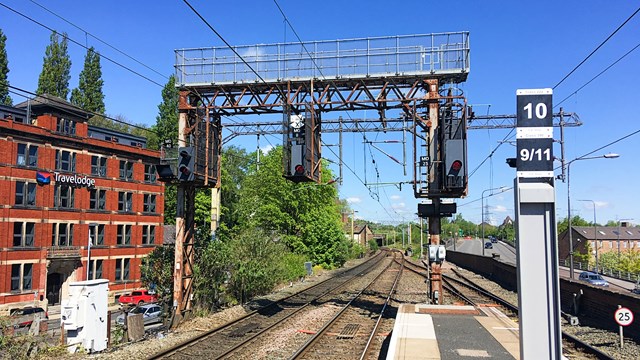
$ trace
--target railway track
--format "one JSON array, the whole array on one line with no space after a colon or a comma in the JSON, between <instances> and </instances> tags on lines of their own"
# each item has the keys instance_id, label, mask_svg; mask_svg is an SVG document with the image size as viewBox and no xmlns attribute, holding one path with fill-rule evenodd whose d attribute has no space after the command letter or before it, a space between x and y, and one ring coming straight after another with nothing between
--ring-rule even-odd
<instances>
[{"instance_id":1,"label":"railway track","mask_svg":"<svg viewBox=\"0 0 640 360\"><path fill-rule=\"evenodd\" d=\"M455 276L443 274L443 281L445 289L454 295L459 297L470 304L475 306L479 304L490 302L494 302L502 307L512 314L512 316L517 316L518 312L518 307L503 299L480 286L453 268L452 270ZM582 351L583 353L598 359L614 359L614 358L585 342L563 331L562 336L565 341L565 348L571 352ZM407 261L405 268L416 272L427 278L425 274L427 270L426 267ZM567 347L567 345L575 348L575 350Z\"/></svg>"},{"instance_id":2,"label":"railway track","mask_svg":"<svg viewBox=\"0 0 640 360\"><path fill-rule=\"evenodd\" d=\"M326 295L347 285L380 264L385 257L384 251L356 267L355 267L293 295L260 308L236 320L206 332L197 337L153 355L149 359L194 358L218 359L228 356L250 342L257 337L281 323Z\"/></svg>"},{"instance_id":3,"label":"railway track","mask_svg":"<svg viewBox=\"0 0 640 360\"><path fill-rule=\"evenodd\" d=\"M390 262L389 267L382 272L364 289L356 296L319 331L306 342L290 359L364 359L372 356L371 351L373 342L386 309L389 305L393 293L402 274L404 259Z\"/></svg>"}]
</instances>

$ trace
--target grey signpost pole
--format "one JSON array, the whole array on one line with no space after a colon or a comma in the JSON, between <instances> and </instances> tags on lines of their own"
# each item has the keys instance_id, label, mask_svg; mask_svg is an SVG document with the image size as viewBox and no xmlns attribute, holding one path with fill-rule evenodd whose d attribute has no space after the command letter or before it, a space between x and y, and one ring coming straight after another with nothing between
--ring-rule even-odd
<instances>
[{"instance_id":1,"label":"grey signpost pole","mask_svg":"<svg viewBox=\"0 0 640 360\"><path fill-rule=\"evenodd\" d=\"M517 91L517 156L516 160L517 176L514 181L517 249L518 291L519 305L520 359L545 359L560 360L562 355L559 295L559 288L555 207L555 197L553 164L552 89L528 89Z\"/></svg>"}]
</instances>

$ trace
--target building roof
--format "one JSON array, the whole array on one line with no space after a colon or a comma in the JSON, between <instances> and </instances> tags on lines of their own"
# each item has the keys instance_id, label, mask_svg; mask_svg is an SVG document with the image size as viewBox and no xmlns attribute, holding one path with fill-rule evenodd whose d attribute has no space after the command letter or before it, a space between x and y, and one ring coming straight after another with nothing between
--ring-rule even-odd
<instances>
[{"instance_id":1,"label":"building roof","mask_svg":"<svg viewBox=\"0 0 640 360\"><path fill-rule=\"evenodd\" d=\"M31 110L32 114L37 115L43 114L55 110L52 112L73 116L73 117L86 120L90 118L92 115L80 108L61 98L47 94L43 94L15 105L16 108L25 109L29 107Z\"/></svg>"},{"instance_id":2,"label":"building roof","mask_svg":"<svg viewBox=\"0 0 640 360\"><path fill-rule=\"evenodd\" d=\"M163 245L171 245L175 244L176 236L176 226L174 225L164 225L163 238Z\"/></svg>"},{"instance_id":3,"label":"building roof","mask_svg":"<svg viewBox=\"0 0 640 360\"><path fill-rule=\"evenodd\" d=\"M624 227L600 226L596 227L590 226L571 226L575 233L579 234L588 240L596 240L595 231L597 231L597 240L640 240L640 227Z\"/></svg>"}]
</instances>

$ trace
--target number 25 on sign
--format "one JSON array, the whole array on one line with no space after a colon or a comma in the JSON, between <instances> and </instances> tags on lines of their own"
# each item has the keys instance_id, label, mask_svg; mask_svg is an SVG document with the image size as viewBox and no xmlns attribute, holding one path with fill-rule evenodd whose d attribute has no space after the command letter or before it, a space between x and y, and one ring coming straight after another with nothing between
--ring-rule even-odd
<instances>
[{"instance_id":1,"label":"number 25 on sign","mask_svg":"<svg viewBox=\"0 0 640 360\"><path fill-rule=\"evenodd\" d=\"M540 161L544 160L548 161L551 160L551 149L549 148L544 149L538 148L537 149L533 148L531 149L525 148L520 150L520 157L522 161L536 161L534 160Z\"/></svg>"},{"instance_id":2,"label":"number 25 on sign","mask_svg":"<svg viewBox=\"0 0 640 360\"><path fill-rule=\"evenodd\" d=\"M619 327L620 341L620 345L623 349L623 327L631 325L633 323L634 317L633 312L627 308L618 305L618 309L615 311L614 316L615 321L618 323Z\"/></svg>"}]
</instances>

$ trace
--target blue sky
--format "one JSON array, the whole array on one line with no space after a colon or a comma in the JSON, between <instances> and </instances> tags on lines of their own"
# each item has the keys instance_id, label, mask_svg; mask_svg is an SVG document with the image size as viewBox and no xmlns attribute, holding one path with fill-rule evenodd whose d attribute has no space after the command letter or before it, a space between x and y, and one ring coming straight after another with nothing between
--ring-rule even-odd
<instances>
[{"instance_id":1,"label":"blue sky","mask_svg":"<svg viewBox=\"0 0 640 360\"><path fill-rule=\"evenodd\" d=\"M395 5L387 1L326 1L318 2L279 0L278 3L303 41L460 31L470 31L471 69L467 82L461 86L477 114L515 114L516 89L553 87L640 6L637 1L456 1L403 1ZM4 4L60 32L67 32L71 39L95 48L103 54L153 81L147 80L104 59L102 65L107 113L112 116L122 115L131 122L153 125L161 98L161 87L173 70L175 49L224 45L182 1L50 1L0 0ZM640 98L636 83L640 77L640 50L636 50L562 104L565 111L578 113L584 125L565 129L565 158L571 160L639 130L637 108ZM593 204L578 199L595 200L598 223L619 219L640 223L640 192L634 186L640 178L638 134L592 154L619 153L621 158L578 161L571 166L572 213L589 220L593 219ZM368 189L354 174L367 183L408 181L412 176L411 164L407 164L407 171L377 150L362 146L362 134L347 134L344 147L344 180L339 196L349 200L358 217L380 222L399 222L416 219L417 202L410 186L387 186ZM231 45L265 44L297 40L273 1L216 2L191 0L192 4ZM515 145L500 144L510 130L469 130L469 170L474 169L494 151L493 155L470 177L468 198L458 200L458 209L465 219L479 223L482 215L480 198L484 190L512 185L515 171L505 165L505 158L515 156ZM50 31L0 6L1 28L6 36L11 85L35 92ZM580 68L554 90L554 105L566 98L639 43L640 13L630 21ZM499 222L508 215L513 217L513 190L485 198L491 222ZM69 51L72 61L71 88L76 88L86 50L70 42ZM557 216L562 219L567 213L566 183L557 181ZM229 142L252 151L258 146L256 137L240 137ZM402 160L402 145L388 144L378 147ZM260 138L260 147L266 148L281 143L280 135ZM400 140L401 133L386 135L366 134L369 140ZM98 41L90 35L97 37L139 61L135 62ZM91 34L87 34L36 5L41 5ZM337 144L337 138L328 134L322 138L326 144ZM325 147L322 155L337 163L337 157ZM553 155L560 157L560 147L556 144ZM380 176L376 177L371 152ZM264 120L260 118L243 117L247 121ZM12 94L15 103L25 100ZM560 139L557 128L553 137ZM331 119L341 114L329 113Z\"/></svg>"}]
</instances>

